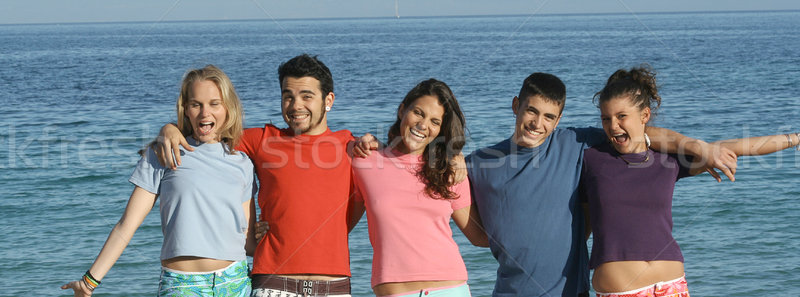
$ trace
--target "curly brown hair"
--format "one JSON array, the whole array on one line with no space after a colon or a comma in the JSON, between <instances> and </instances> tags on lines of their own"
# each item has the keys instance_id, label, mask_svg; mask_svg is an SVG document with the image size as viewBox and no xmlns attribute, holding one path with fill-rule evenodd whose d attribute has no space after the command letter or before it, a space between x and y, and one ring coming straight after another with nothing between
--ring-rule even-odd
<instances>
[{"instance_id":1,"label":"curly brown hair","mask_svg":"<svg viewBox=\"0 0 800 297\"><path fill-rule=\"evenodd\" d=\"M450 88L443 82L432 78L421 82L408 92L400 105L407 107L412 105L418 99L425 96L432 96L437 98L439 103L445 108L439 135L430 143L426 147L422 155L423 163L415 174L425 185L425 194L436 199L455 199L460 197L449 189L456 173L450 164L453 158L460 153L465 143L464 129L466 125L464 116L457 101ZM400 126L401 120L399 117L391 127L388 133L389 144L396 144L401 141L400 136Z\"/></svg>"}]
</instances>

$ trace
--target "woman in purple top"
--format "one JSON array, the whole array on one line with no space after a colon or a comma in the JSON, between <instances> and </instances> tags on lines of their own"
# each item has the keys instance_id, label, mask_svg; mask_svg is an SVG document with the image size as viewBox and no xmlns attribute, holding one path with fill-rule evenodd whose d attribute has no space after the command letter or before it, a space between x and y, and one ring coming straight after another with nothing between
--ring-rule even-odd
<instances>
[{"instance_id":1,"label":"woman in purple top","mask_svg":"<svg viewBox=\"0 0 800 297\"><path fill-rule=\"evenodd\" d=\"M609 141L586 150L580 190L583 199L588 200L591 226L594 236L590 264L594 272L592 284L598 296L689 296L684 275L683 258L679 248L672 235L672 217L671 213L673 189L677 179L698 174L706 170L700 163L693 163L682 156L659 153L649 149L645 127L661 103L656 85L655 74L646 64L629 70L618 70L608 80L604 88L595 95L600 109L603 128ZM718 143L739 155L763 155L800 144L800 133L722 141Z\"/></svg>"}]
</instances>

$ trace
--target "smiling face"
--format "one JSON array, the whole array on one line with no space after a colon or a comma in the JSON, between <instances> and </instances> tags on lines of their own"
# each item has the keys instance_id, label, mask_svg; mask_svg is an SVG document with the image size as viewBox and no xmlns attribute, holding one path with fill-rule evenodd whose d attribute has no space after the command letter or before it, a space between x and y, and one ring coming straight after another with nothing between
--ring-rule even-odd
<instances>
[{"instance_id":1,"label":"smiling face","mask_svg":"<svg viewBox=\"0 0 800 297\"><path fill-rule=\"evenodd\" d=\"M561 118L561 106L554 102L545 99L539 95L534 95L525 100L521 100L517 97L515 97L512 104L512 108L516 116L515 131L512 140L518 145L530 148L537 147L542 144L547 137L553 132Z\"/></svg>"},{"instance_id":2,"label":"smiling face","mask_svg":"<svg viewBox=\"0 0 800 297\"><path fill-rule=\"evenodd\" d=\"M207 80L201 80L193 83L188 91L189 97L186 103L184 114L189 120L191 124L194 138L200 142L209 143L214 143L220 141L219 131L223 128L227 117L227 110L222 99L221 92L214 82Z\"/></svg>"},{"instance_id":3,"label":"smiling face","mask_svg":"<svg viewBox=\"0 0 800 297\"><path fill-rule=\"evenodd\" d=\"M646 125L650 118L650 107L640 109L632 103L628 96L623 97L616 97L600 103L601 118L604 131L612 144L617 151L622 154L639 153L644 152L647 148L644 135Z\"/></svg>"},{"instance_id":4,"label":"smiling face","mask_svg":"<svg viewBox=\"0 0 800 297\"><path fill-rule=\"evenodd\" d=\"M408 106L401 106L398 110L398 117L400 118L399 135L402 141L395 147L403 153L419 155L423 153L427 145L431 143L439 134L441 127L445 110L442 104L440 104L438 98L430 95L425 95L415 100Z\"/></svg>"},{"instance_id":5,"label":"smiling face","mask_svg":"<svg viewBox=\"0 0 800 297\"><path fill-rule=\"evenodd\" d=\"M296 135L306 134L307 135L318 135L324 133L327 129L327 121L325 107L331 107L334 100L334 94L331 92L327 94L322 93L319 80L309 76L297 78L295 77L285 77L281 84L282 99L281 107L284 120Z\"/></svg>"}]
</instances>

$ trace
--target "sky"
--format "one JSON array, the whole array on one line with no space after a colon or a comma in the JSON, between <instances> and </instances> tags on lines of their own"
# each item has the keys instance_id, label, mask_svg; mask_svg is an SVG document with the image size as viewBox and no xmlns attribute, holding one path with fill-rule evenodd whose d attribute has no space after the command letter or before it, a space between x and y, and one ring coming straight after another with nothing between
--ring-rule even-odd
<instances>
[{"instance_id":1,"label":"sky","mask_svg":"<svg viewBox=\"0 0 800 297\"><path fill-rule=\"evenodd\" d=\"M395 17L395 0L228 0L58 0L1 0L0 5L0 24L98 22L118 22L141 21L146 22L204 20L279 19L319 18L386 17ZM800 1L796 0L624 0L498 0L494 1L478 0L397 0L400 17L425 16L539 14L603 13L635 13L658 12L771 10L800 10Z\"/></svg>"}]
</instances>

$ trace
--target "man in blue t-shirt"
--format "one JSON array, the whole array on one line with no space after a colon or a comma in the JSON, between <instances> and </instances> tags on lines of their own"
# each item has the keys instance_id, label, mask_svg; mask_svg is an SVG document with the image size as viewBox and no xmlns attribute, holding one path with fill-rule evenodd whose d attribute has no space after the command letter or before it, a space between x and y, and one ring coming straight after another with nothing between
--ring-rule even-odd
<instances>
[{"instance_id":1,"label":"man in blue t-shirt","mask_svg":"<svg viewBox=\"0 0 800 297\"><path fill-rule=\"evenodd\" d=\"M578 201L577 190L581 172L584 149L605 141L605 132L596 128L577 128L557 129L566 100L566 89L560 79L550 74L534 73L524 80L519 96L513 98L512 109L516 118L514 134L510 138L493 145L476 151L466 158L468 174L472 187L472 193L485 229L490 239L491 252L499 263L493 296L588 296L589 286L588 252L586 242L588 235L584 213L585 204ZM678 144L682 144L685 153L706 158L708 167L719 168L732 179L735 168L735 159L726 158L725 150L689 138L667 129L648 127L646 132L653 141L653 148L673 152L678 151Z\"/></svg>"}]
</instances>

